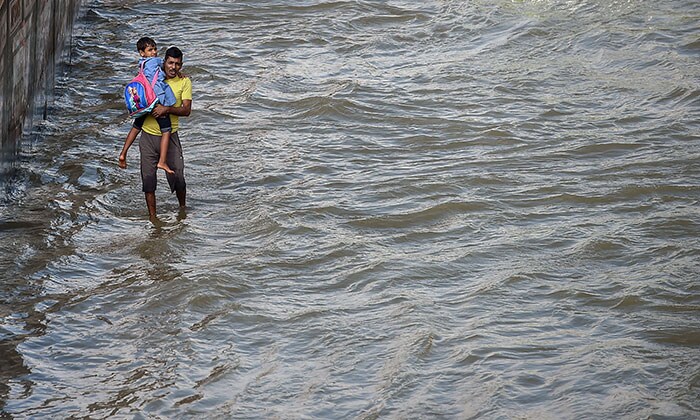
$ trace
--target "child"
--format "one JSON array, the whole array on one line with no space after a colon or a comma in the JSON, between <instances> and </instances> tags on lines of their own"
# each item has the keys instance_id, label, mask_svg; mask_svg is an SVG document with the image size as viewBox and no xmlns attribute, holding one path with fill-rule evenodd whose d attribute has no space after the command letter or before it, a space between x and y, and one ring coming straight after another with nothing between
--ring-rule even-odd
<instances>
[{"instance_id":1,"label":"child","mask_svg":"<svg viewBox=\"0 0 700 420\"><path fill-rule=\"evenodd\" d=\"M165 81L165 77L163 67L163 60L157 57L157 46L154 40L148 37L143 37L136 42L137 50L142 58L139 61L139 67L143 64L144 74L149 81L153 79L154 75L158 72L157 81L153 87L154 92L158 98L158 103L164 106L173 106L176 102L175 96L171 88ZM167 164L166 160L168 147L170 139L171 121L168 115L156 119L159 125L161 132L161 136L159 156L159 160L157 164L157 168L162 169L167 173L172 174L174 173ZM145 120L148 115L144 115L134 120L132 128L127 136L127 142L131 137L130 145L141 130ZM125 166L125 150L119 158L121 167L123 162Z\"/></svg>"}]
</instances>

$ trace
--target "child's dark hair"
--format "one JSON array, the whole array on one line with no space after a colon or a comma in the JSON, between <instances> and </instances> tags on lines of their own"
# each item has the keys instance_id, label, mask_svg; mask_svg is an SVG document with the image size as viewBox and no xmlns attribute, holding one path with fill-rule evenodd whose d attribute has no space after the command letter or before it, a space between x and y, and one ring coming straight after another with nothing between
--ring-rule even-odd
<instances>
[{"instance_id":1,"label":"child's dark hair","mask_svg":"<svg viewBox=\"0 0 700 420\"><path fill-rule=\"evenodd\" d=\"M146 47L150 46L157 47L156 43L152 38L148 37L142 37L136 42L137 51L144 51Z\"/></svg>"}]
</instances>

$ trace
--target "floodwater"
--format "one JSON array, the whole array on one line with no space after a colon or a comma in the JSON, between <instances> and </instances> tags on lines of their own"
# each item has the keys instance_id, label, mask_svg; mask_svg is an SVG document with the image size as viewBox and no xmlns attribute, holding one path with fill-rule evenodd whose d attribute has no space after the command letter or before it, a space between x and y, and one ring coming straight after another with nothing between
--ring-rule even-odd
<instances>
[{"instance_id":1,"label":"floodwater","mask_svg":"<svg viewBox=\"0 0 700 420\"><path fill-rule=\"evenodd\" d=\"M17 173L0 205L0 407L7 418L349 418L684 419L700 417L700 5L694 0L299 1L181 1L87 0L74 31L71 67L59 80L54 107L24 143ZM131 148L127 170L117 168L117 156L130 123L120 102L121 86L134 75L136 38L148 33L160 46L179 45L194 88L194 107L181 132L186 164L189 208L183 213L160 176L157 224L148 221L138 173L138 147Z\"/></svg>"}]
</instances>

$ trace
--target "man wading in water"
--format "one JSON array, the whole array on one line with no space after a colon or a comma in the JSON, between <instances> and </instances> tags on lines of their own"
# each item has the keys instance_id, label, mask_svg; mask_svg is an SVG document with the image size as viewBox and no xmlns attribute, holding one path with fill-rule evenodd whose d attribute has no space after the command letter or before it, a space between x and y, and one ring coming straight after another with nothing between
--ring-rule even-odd
<instances>
[{"instance_id":1,"label":"man wading in water","mask_svg":"<svg viewBox=\"0 0 700 420\"><path fill-rule=\"evenodd\" d=\"M192 103L192 88L190 79L179 74L183 64L183 53L176 47L171 47L165 52L164 69L166 81L175 94L176 101L174 106L167 106L157 105L143 123L142 132L139 142L141 173L143 190L151 222L156 220L156 206L157 168L160 152L161 131L156 119L162 116L169 115L171 120L172 128L166 161L168 166L173 170L172 174L166 172L166 177L172 192L176 193L182 213L185 209L186 203L186 185L184 175L184 162L178 132L180 116L186 117L190 115ZM119 168L127 168L126 159L127 151L136 138L140 130L136 127L132 127L126 139L119 158Z\"/></svg>"}]
</instances>

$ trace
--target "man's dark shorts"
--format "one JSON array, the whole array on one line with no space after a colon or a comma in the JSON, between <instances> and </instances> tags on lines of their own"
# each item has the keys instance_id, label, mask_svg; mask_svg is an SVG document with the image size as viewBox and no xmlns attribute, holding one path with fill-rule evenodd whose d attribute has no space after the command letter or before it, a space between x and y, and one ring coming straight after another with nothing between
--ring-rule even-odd
<instances>
[{"instance_id":1,"label":"man's dark shorts","mask_svg":"<svg viewBox=\"0 0 700 420\"><path fill-rule=\"evenodd\" d=\"M143 192L155 192L157 185L157 165L160 153L160 144L161 136L152 135L142 131L139 141L141 172ZM166 160L167 164L175 173L171 175L166 173L166 177L172 192L185 190L186 185L184 175L184 162L181 145L179 139L178 132L171 133Z\"/></svg>"}]
</instances>

